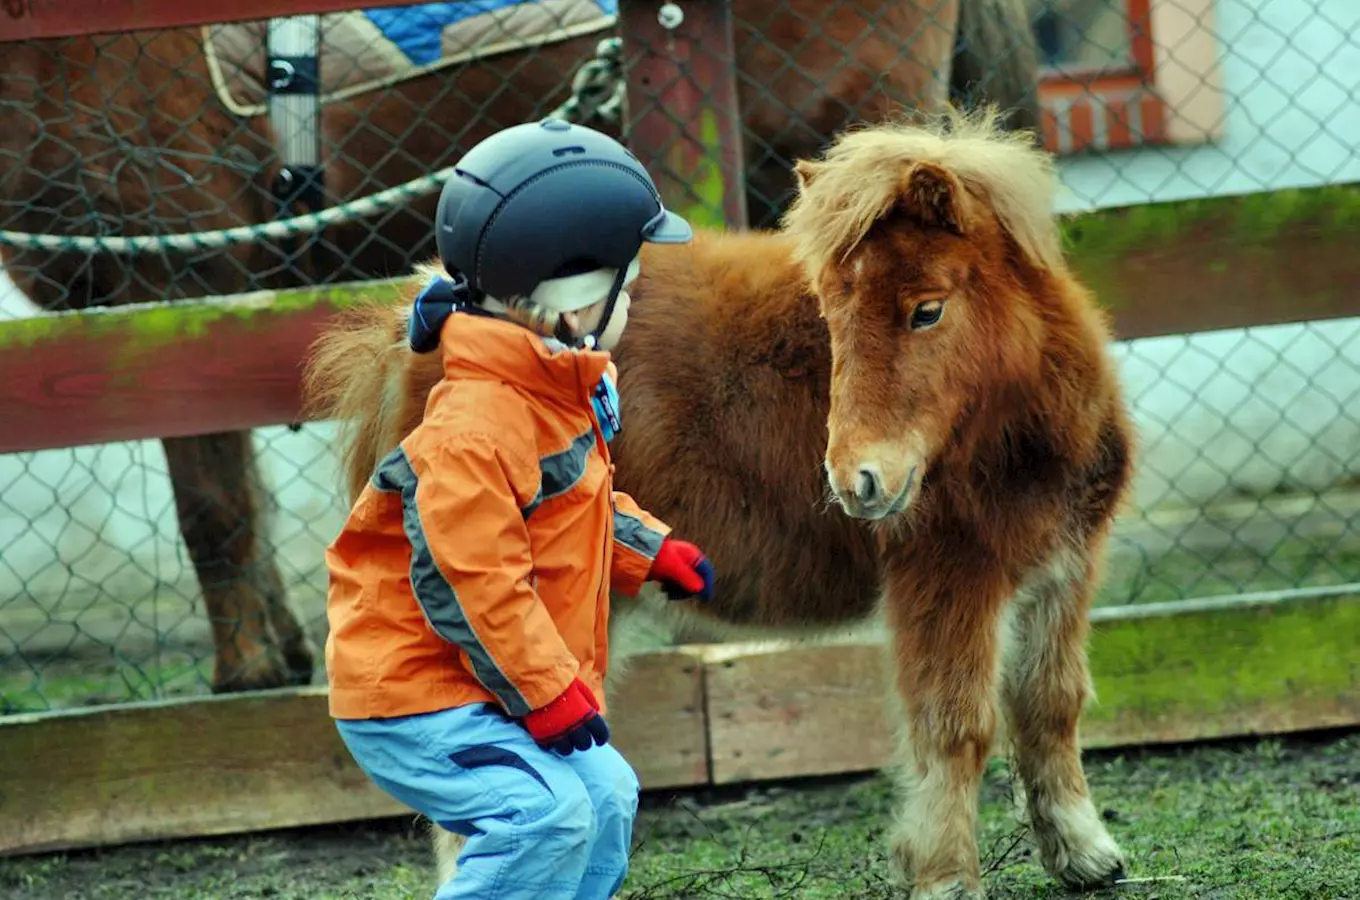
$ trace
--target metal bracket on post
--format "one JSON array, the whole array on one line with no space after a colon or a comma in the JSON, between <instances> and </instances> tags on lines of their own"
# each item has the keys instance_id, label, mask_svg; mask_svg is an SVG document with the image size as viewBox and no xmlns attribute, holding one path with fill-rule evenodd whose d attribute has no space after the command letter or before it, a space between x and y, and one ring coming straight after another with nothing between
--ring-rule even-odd
<instances>
[{"instance_id":1,"label":"metal bracket on post","mask_svg":"<svg viewBox=\"0 0 1360 900\"><path fill-rule=\"evenodd\" d=\"M748 225L742 128L737 92L732 19L730 0L620 0L619 11L627 89L627 115L624 131L626 143L654 177L666 205L698 227L743 228Z\"/></svg>"},{"instance_id":2,"label":"metal bracket on post","mask_svg":"<svg viewBox=\"0 0 1360 900\"><path fill-rule=\"evenodd\" d=\"M319 92L320 15L299 15L269 20L267 40L267 74L269 119L279 141L282 166L273 186L278 216L283 219L291 215L294 204L300 203L310 211L319 211L323 205L324 180L321 165L321 131Z\"/></svg>"}]
</instances>

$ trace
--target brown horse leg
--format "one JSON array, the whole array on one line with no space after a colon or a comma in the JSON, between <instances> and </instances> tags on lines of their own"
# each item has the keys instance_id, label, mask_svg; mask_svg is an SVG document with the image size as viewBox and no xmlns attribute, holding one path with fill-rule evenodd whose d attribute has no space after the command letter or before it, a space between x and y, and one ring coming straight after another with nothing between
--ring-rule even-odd
<instances>
[{"instance_id":1,"label":"brown horse leg","mask_svg":"<svg viewBox=\"0 0 1360 900\"><path fill-rule=\"evenodd\" d=\"M1078 721L1091 687L1085 652L1087 614L1096 583L1094 562L1073 553L1059 555L1033 583L1020 592L1009 614L1009 636L1004 665L1003 697L1015 759L1021 777L1029 821L1046 871L1072 889L1108 884L1123 875L1124 857L1094 809L1080 759Z\"/></svg>"},{"instance_id":2,"label":"brown horse leg","mask_svg":"<svg viewBox=\"0 0 1360 900\"><path fill-rule=\"evenodd\" d=\"M285 605L281 580L274 561L263 544L265 494L259 482L250 432L234 432L163 440L179 521L204 597L205 610L211 622L216 658L212 686L216 693L307 683L312 677L313 656L299 624Z\"/></svg>"},{"instance_id":3,"label":"brown horse leg","mask_svg":"<svg viewBox=\"0 0 1360 900\"><path fill-rule=\"evenodd\" d=\"M983 896L976 833L978 791L997 727L1001 610L1009 588L995 568L980 564L985 555L951 550L951 556L923 565L915 560L905 572L931 572L930 582L896 573L890 559L885 583L886 620L893 633L897 688L906 712L906 727L899 743L897 773L902 802L892 840L892 862L896 875L913 884L912 900L980 900Z\"/></svg>"}]
</instances>

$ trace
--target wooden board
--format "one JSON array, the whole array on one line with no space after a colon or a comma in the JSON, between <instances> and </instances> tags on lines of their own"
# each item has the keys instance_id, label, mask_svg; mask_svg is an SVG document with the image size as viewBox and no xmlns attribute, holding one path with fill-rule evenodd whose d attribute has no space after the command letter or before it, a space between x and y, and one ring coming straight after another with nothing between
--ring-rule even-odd
<instances>
[{"instance_id":1,"label":"wooden board","mask_svg":"<svg viewBox=\"0 0 1360 900\"><path fill-rule=\"evenodd\" d=\"M297 0L232 0L231 4L210 0L6 0L0 7L0 43L143 29L165 29L223 22L263 19L273 17L342 11L352 9L405 5L411 0Z\"/></svg>"},{"instance_id":2,"label":"wooden board","mask_svg":"<svg viewBox=\"0 0 1360 900\"><path fill-rule=\"evenodd\" d=\"M324 821L340 821L400 814L404 808L372 786L352 762L327 714L324 690L310 689L93 709L52 715L27 715L0 720L0 852L16 853L178 836L222 834Z\"/></svg>"},{"instance_id":3,"label":"wooden board","mask_svg":"<svg viewBox=\"0 0 1360 900\"><path fill-rule=\"evenodd\" d=\"M290 423L301 415L300 361L337 306L365 294L388 294L396 289L391 281L350 284L342 288L255 293L210 300L144 305L45 315L0 322L0 453L155 437L189 435Z\"/></svg>"},{"instance_id":4,"label":"wooden board","mask_svg":"<svg viewBox=\"0 0 1360 900\"><path fill-rule=\"evenodd\" d=\"M1360 240L1360 185L1355 183L1115 208L1073 216L1064 225L1066 244L1075 269L1113 313L1117 336L1129 338L1185 333L1360 315L1360 254L1354 251Z\"/></svg>"},{"instance_id":5,"label":"wooden board","mask_svg":"<svg viewBox=\"0 0 1360 900\"><path fill-rule=\"evenodd\" d=\"M392 295L406 279L391 279L327 287L44 316L0 323L0 453L121 440L192 434L289 423L300 417L299 363L330 313L362 295ZM1064 224L1074 265L1111 309L1117 337L1125 338L1360 315L1360 252L1360 186L1347 185L1092 212Z\"/></svg>"},{"instance_id":6,"label":"wooden board","mask_svg":"<svg viewBox=\"0 0 1360 900\"><path fill-rule=\"evenodd\" d=\"M0 718L0 855L163 838L218 834L411 813L370 785L351 761L327 714L324 687ZM1295 592L1095 611L1090 655L1099 698L1083 718L1083 746L1105 747L1360 725L1360 659L1352 646L1360 627L1360 595L1338 589L1309 595ZM886 675L880 642L847 639L835 645L803 646L780 643L690 647L639 656L609 703L616 744L636 768L645 790L872 770L887 764L892 749Z\"/></svg>"},{"instance_id":7,"label":"wooden board","mask_svg":"<svg viewBox=\"0 0 1360 900\"><path fill-rule=\"evenodd\" d=\"M731 0L693 0L680 4L684 20L668 30L659 20L660 4L646 0L621 0L619 8L626 74L628 112L627 143L653 174L665 204L697 227L744 227L748 224L741 110L738 105Z\"/></svg>"},{"instance_id":8,"label":"wooden board","mask_svg":"<svg viewBox=\"0 0 1360 900\"><path fill-rule=\"evenodd\" d=\"M353 762L327 713L325 688L295 689L0 718L0 855L155 839L217 834L412 814L373 786ZM650 654L636 661L635 674L613 696L615 743L629 758L645 788L677 787L707 782L701 667L695 654L679 651Z\"/></svg>"},{"instance_id":9,"label":"wooden board","mask_svg":"<svg viewBox=\"0 0 1360 900\"><path fill-rule=\"evenodd\" d=\"M1096 747L1182 741L1360 724L1360 658L1353 645L1360 628L1360 594L1302 597L1277 594L1222 600L1097 609L1088 653L1099 700L1082 719L1082 745ZM880 643L849 643L822 647L777 646L715 648L708 657L707 688L712 779L715 784L871 770L888 764L893 746L887 707L890 679L880 663Z\"/></svg>"},{"instance_id":10,"label":"wooden board","mask_svg":"<svg viewBox=\"0 0 1360 900\"><path fill-rule=\"evenodd\" d=\"M698 651L679 647L674 651L640 654L629 662L627 675L609 696L608 703L612 740L633 766L644 790L685 787L706 784L709 780L707 735L703 662Z\"/></svg>"}]
</instances>

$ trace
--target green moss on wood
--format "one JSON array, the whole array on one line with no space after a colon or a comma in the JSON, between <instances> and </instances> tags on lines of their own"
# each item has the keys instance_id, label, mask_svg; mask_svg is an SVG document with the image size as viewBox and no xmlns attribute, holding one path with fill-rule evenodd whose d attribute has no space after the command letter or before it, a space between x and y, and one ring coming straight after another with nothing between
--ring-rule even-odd
<instances>
[{"instance_id":1,"label":"green moss on wood","mask_svg":"<svg viewBox=\"0 0 1360 900\"><path fill-rule=\"evenodd\" d=\"M1196 262L1206 279L1227 273L1231 264L1225 257L1257 252L1271 253L1281 241L1304 234L1337 247L1338 252L1348 252L1360 230L1360 184L1343 184L1148 204L1097 210L1061 219L1063 241L1074 267L1108 308L1126 307L1138 287L1127 282L1129 270L1120 265L1135 256L1153 266L1158 256L1182 258L1187 243L1201 256ZM1208 231L1216 235L1213 247L1193 238ZM1223 255L1212 252L1216 245ZM1185 274L1193 275L1193 265Z\"/></svg>"},{"instance_id":2,"label":"green moss on wood","mask_svg":"<svg viewBox=\"0 0 1360 900\"><path fill-rule=\"evenodd\" d=\"M1159 721L1227 720L1272 706L1286 717L1294 704L1360 703L1360 660L1354 653L1354 636L1360 633L1360 597L1351 595L1226 609L1217 609L1094 624L1089 653L1099 701L1088 710L1083 722L1096 724L1135 717L1152 726Z\"/></svg>"},{"instance_id":3,"label":"green moss on wood","mask_svg":"<svg viewBox=\"0 0 1360 900\"><path fill-rule=\"evenodd\" d=\"M75 337L92 340L109 339L118 341L126 353L142 353L175 341L204 339L217 324L227 321L261 329L274 328L279 318L312 309L336 310L368 298L395 298L405 278L266 292L234 297L146 304L129 307L111 307L18 319L0 323L0 351L62 342Z\"/></svg>"},{"instance_id":4,"label":"green moss on wood","mask_svg":"<svg viewBox=\"0 0 1360 900\"><path fill-rule=\"evenodd\" d=\"M1269 253L1280 240L1301 233L1348 253L1360 230L1360 184L1345 184L1105 209L1064 218L1061 226L1070 259L1102 303L1111 308L1126 307L1139 285L1127 283L1130 270L1122 264L1133 256L1151 260L1161 253L1184 255L1180 249L1193 234L1212 231L1225 254ZM231 298L156 303L41 316L0 322L0 352L80 337L125 339L129 353L151 350L176 340L205 338L216 324L229 319L270 327L279 317L320 306L338 309L367 297L395 297L407 278L265 292ZM682 195L666 202L700 228L723 229L726 185L720 165L721 135L715 113L705 109L698 129L703 152ZM1231 261L1208 251L1203 243L1196 246L1207 285L1228 272ZM1350 284L1337 284L1337 294L1351 291Z\"/></svg>"},{"instance_id":5,"label":"green moss on wood","mask_svg":"<svg viewBox=\"0 0 1360 900\"><path fill-rule=\"evenodd\" d=\"M1360 184L1344 184L1147 204L1098 210L1062 218L1063 240L1075 260L1125 256L1135 250L1174 247L1186 236L1210 224L1230 240L1247 244L1271 243L1301 228L1317 229L1325 240L1350 243L1360 226Z\"/></svg>"}]
</instances>

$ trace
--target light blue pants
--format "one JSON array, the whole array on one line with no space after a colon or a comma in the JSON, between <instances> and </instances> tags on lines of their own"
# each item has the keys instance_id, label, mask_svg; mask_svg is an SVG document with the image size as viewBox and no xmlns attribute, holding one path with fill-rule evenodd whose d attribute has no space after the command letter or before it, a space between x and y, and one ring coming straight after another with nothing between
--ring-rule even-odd
<instances>
[{"instance_id":1,"label":"light blue pants","mask_svg":"<svg viewBox=\"0 0 1360 900\"><path fill-rule=\"evenodd\" d=\"M478 704L428 714L388 719L336 720L339 733L361 769L384 791L448 830L468 837L455 876L439 887L434 900L606 900L620 889L626 876L633 826L638 807L639 785L632 768L612 745L597 746L563 757L539 747L523 727L489 704Z\"/></svg>"}]
</instances>

